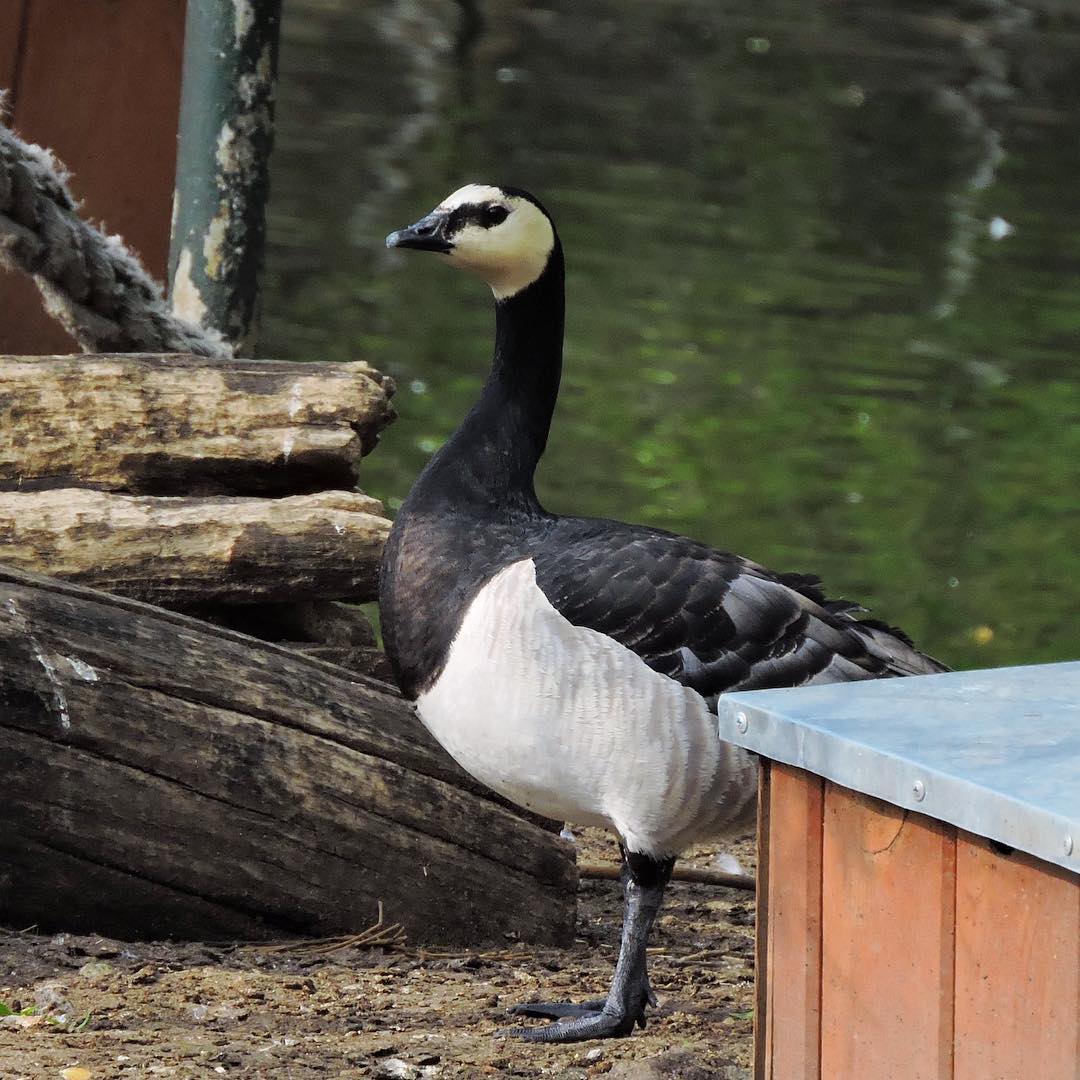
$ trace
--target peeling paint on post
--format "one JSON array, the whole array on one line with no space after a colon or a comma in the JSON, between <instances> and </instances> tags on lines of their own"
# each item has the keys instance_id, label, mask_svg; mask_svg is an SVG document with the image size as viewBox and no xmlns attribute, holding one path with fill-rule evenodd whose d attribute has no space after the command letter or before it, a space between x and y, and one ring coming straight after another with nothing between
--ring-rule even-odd
<instances>
[{"instance_id":1,"label":"peeling paint on post","mask_svg":"<svg viewBox=\"0 0 1080 1080\"><path fill-rule=\"evenodd\" d=\"M188 0L185 40L179 150L170 257L171 302L177 314L219 331L240 355L251 355L257 330L258 278L263 256L281 0Z\"/></svg>"}]
</instances>

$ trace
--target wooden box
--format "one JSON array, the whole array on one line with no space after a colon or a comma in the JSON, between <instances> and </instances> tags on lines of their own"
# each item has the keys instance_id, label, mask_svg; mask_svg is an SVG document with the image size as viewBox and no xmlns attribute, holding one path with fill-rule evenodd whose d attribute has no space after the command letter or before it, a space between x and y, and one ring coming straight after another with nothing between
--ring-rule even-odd
<instances>
[{"instance_id":1,"label":"wooden box","mask_svg":"<svg viewBox=\"0 0 1080 1080\"><path fill-rule=\"evenodd\" d=\"M761 754L755 1076L759 1080L946 1080L1076 1080L1080 1075L1080 662L865 683L731 694L720 701L720 736Z\"/></svg>"}]
</instances>

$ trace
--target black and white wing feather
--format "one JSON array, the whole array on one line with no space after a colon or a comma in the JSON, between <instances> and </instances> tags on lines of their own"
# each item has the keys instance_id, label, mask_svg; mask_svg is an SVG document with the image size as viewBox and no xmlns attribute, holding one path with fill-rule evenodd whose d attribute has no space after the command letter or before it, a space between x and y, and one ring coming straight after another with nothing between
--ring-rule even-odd
<instances>
[{"instance_id":1,"label":"black and white wing feather","mask_svg":"<svg viewBox=\"0 0 1080 1080\"><path fill-rule=\"evenodd\" d=\"M826 600L813 576L774 573L742 558L667 532L603 520L560 518L533 554L537 583L554 607L571 623L604 633L639 655L650 667L698 691L714 709L717 695L729 690L780 687L933 673L948 670L937 661L917 651L903 632L873 620L857 618L862 609L851 602Z\"/></svg>"}]
</instances>

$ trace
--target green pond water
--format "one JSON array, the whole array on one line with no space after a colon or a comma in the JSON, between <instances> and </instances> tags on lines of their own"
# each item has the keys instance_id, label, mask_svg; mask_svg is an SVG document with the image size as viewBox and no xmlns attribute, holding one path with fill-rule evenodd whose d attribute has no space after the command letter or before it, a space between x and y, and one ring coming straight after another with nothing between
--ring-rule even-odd
<instances>
[{"instance_id":1,"label":"green pond water","mask_svg":"<svg viewBox=\"0 0 1080 1080\"><path fill-rule=\"evenodd\" d=\"M366 359L397 379L399 418L364 465L363 486L395 510L415 476L477 395L490 357L493 317L486 287L419 253L386 252L382 239L468 180L514 183L537 193L557 218L568 262L567 350L562 396L537 487L551 510L641 521L686 533L777 568L820 573L831 594L859 599L956 667L1080 658L1080 7L1069 2L829 3L799 0L356 3L345 0L288 0L284 32L261 354L296 359Z\"/></svg>"}]
</instances>

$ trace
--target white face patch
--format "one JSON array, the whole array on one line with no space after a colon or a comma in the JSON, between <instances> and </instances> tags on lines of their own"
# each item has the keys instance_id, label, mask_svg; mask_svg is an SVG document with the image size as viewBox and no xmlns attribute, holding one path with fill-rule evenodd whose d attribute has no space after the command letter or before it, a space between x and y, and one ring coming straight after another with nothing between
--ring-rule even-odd
<instances>
[{"instance_id":1,"label":"white face patch","mask_svg":"<svg viewBox=\"0 0 1080 1080\"><path fill-rule=\"evenodd\" d=\"M535 281L543 271L554 245L554 232L548 219L532 202L517 196L507 195L498 187L472 184L459 189L442 202L436 211L449 212L464 206L501 206L509 212L501 223L487 227L471 222L447 237L453 245L453 251L442 256L451 266L458 266L477 274L489 284L497 300L508 299Z\"/></svg>"}]
</instances>

